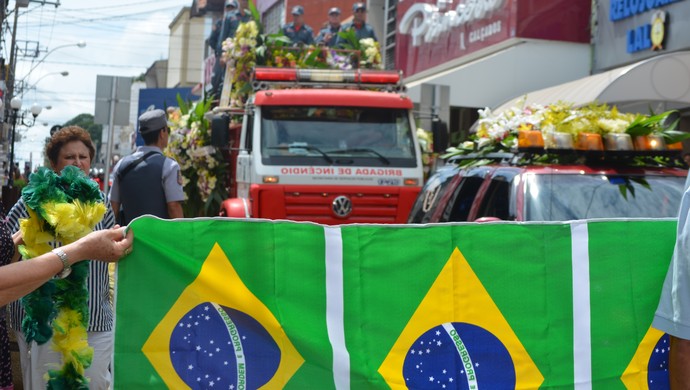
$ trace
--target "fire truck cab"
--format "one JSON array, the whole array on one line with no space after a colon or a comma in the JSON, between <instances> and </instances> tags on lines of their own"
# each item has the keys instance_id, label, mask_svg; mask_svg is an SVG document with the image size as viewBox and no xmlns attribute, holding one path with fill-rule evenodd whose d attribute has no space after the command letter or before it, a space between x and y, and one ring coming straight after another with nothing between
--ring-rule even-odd
<instances>
[{"instance_id":1,"label":"fire truck cab","mask_svg":"<svg viewBox=\"0 0 690 390\"><path fill-rule=\"evenodd\" d=\"M422 184L423 174L420 150L416 137L416 127L412 115L412 102L404 93L400 72L355 69L349 71L258 67L254 72L253 85L254 90L242 112L241 126L230 124L227 113L213 120L213 131L229 131L229 161L233 175L230 187L230 198L223 202L220 214L228 217L282 219L316 222L326 224L363 223L404 223Z\"/></svg>"}]
</instances>

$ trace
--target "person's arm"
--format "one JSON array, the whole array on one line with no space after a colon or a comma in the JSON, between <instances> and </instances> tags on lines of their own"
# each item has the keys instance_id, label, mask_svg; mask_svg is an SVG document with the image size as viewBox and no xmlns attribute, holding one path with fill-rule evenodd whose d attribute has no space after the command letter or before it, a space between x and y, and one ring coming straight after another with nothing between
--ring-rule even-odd
<instances>
[{"instance_id":1,"label":"person's arm","mask_svg":"<svg viewBox=\"0 0 690 390\"><path fill-rule=\"evenodd\" d=\"M216 22L213 27L212 31L207 41L210 48L212 50L215 52L218 44L218 40L221 32L222 26L222 19L217 21Z\"/></svg>"},{"instance_id":2,"label":"person's arm","mask_svg":"<svg viewBox=\"0 0 690 390\"><path fill-rule=\"evenodd\" d=\"M114 216L114 220L118 222L120 206L120 202L112 201L110 201L111 209L112 207L112 212Z\"/></svg>"},{"instance_id":3,"label":"person's arm","mask_svg":"<svg viewBox=\"0 0 690 390\"><path fill-rule=\"evenodd\" d=\"M116 164L112 171L112 181L107 198L105 202L109 201L114 218L115 223L119 220L119 214L121 201L120 197L119 188L119 170L122 160L121 158Z\"/></svg>"},{"instance_id":4,"label":"person's arm","mask_svg":"<svg viewBox=\"0 0 690 390\"><path fill-rule=\"evenodd\" d=\"M323 44L327 42L327 38L325 37L328 37L327 33L325 29L321 29L314 40L316 44Z\"/></svg>"},{"instance_id":5,"label":"person's arm","mask_svg":"<svg viewBox=\"0 0 690 390\"><path fill-rule=\"evenodd\" d=\"M176 202L168 202L167 205L168 214L170 218L171 219L180 218L184 218L182 205L181 202L174 201Z\"/></svg>"},{"instance_id":6,"label":"person's arm","mask_svg":"<svg viewBox=\"0 0 690 390\"><path fill-rule=\"evenodd\" d=\"M690 341L672 336L670 336L669 365L670 390L682 389L686 389L690 388Z\"/></svg>"},{"instance_id":7,"label":"person's arm","mask_svg":"<svg viewBox=\"0 0 690 390\"><path fill-rule=\"evenodd\" d=\"M183 185L184 180L178 163L174 159L166 158L163 171L162 183L164 190L168 214L169 219L184 218L182 206L185 196Z\"/></svg>"},{"instance_id":8,"label":"person's arm","mask_svg":"<svg viewBox=\"0 0 690 390\"><path fill-rule=\"evenodd\" d=\"M305 27L308 27L307 32L308 32L307 36L307 40L306 44L309 45L311 45L315 43L314 38L314 33L312 28L311 30L311 27L305 25Z\"/></svg>"},{"instance_id":9,"label":"person's arm","mask_svg":"<svg viewBox=\"0 0 690 390\"><path fill-rule=\"evenodd\" d=\"M0 306L18 299L34 290L63 270L63 263L59 256L51 252L36 257L0 267ZM133 234L130 230L124 237L125 228L115 228L93 232L72 243L59 248L67 255L67 262L71 265L87 259L99 259L99 261L114 262L130 252L133 241Z\"/></svg>"}]
</instances>

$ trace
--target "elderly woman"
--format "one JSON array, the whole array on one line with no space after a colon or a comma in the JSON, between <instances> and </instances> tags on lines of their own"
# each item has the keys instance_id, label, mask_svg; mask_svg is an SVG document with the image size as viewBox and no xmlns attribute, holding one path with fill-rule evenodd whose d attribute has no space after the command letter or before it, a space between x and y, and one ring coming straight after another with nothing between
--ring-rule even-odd
<instances>
[{"instance_id":1,"label":"elderly woman","mask_svg":"<svg viewBox=\"0 0 690 390\"><path fill-rule=\"evenodd\" d=\"M89 345L94 348L92 364L86 371L85 376L90 379L89 389L108 389L111 379L109 367L113 350L113 309L109 297L109 282L108 265L104 262L90 262L87 283L89 316L87 330ZM9 304L9 325L16 333L19 346L24 387L30 389L45 388L46 384L44 377L48 370L60 366L60 355L51 349L51 341L40 345L33 341L28 345L20 328L25 314L20 301ZM77 126L68 126L55 133L46 146L45 153L54 171L59 174L66 166L74 165L88 175L95 152L95 148L88 132ZM28 217L27 207L21 197L8 214L8 220L13 232L19 231L19 220ZM102 192L101 197L107 209L103 219L96 225L94 230L108 229L115 225L113 213ZM57 247L60 243L53 243L52 246Z\"/></svg>"}]
</instances>

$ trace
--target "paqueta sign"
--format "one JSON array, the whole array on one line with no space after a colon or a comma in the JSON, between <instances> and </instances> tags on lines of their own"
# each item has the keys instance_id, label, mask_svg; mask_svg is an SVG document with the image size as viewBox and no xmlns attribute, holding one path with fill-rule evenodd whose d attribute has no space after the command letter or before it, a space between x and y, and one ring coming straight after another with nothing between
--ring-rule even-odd
<instances>
[{"instance_id":1,"label":"paqueta sign","mask_svg":"<svg viewBox=\"0 0 690 390\"><path fill-rule=\"evenodd\" d=\"M439 0L435 1L398 2L398 19L396 63L407 77L417 73L500 42L508 38L511 30L511 5L515 0Z\"/></svg>"}]
</instances>

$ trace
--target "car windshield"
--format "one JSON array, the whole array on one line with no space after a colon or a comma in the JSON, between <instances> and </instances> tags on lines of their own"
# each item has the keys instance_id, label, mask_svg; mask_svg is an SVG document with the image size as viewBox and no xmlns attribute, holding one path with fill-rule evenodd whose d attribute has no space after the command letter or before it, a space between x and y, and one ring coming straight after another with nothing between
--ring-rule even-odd
<instances>
[{"instance_id":1,"label":"car windshield","mask_svg":"<svg viewBox=\"0 0 690 390\"><path fill-rule=\"evenodd\" d=\"M261 113L261 149L263 163L267 165L327 165L336 164L382 166L416 166L414 142L408 112L402 109L369 108L363 107L316 107L302 106L278 107L264 106Z\"/></svg>"},{"instance_id":2,"label":"car windshield","mask_svg":"<svg viewBox=\"0 0 690 390\"><path fill-rule=\"evenodd\" d=\"M685 178L673 176L608 175L543 175L536 174L525 176L525 219L529 221L561 221L594 218L617 218L621 217L642 218L676 217L684 188Z\"/></svg>"}]
</instances>

